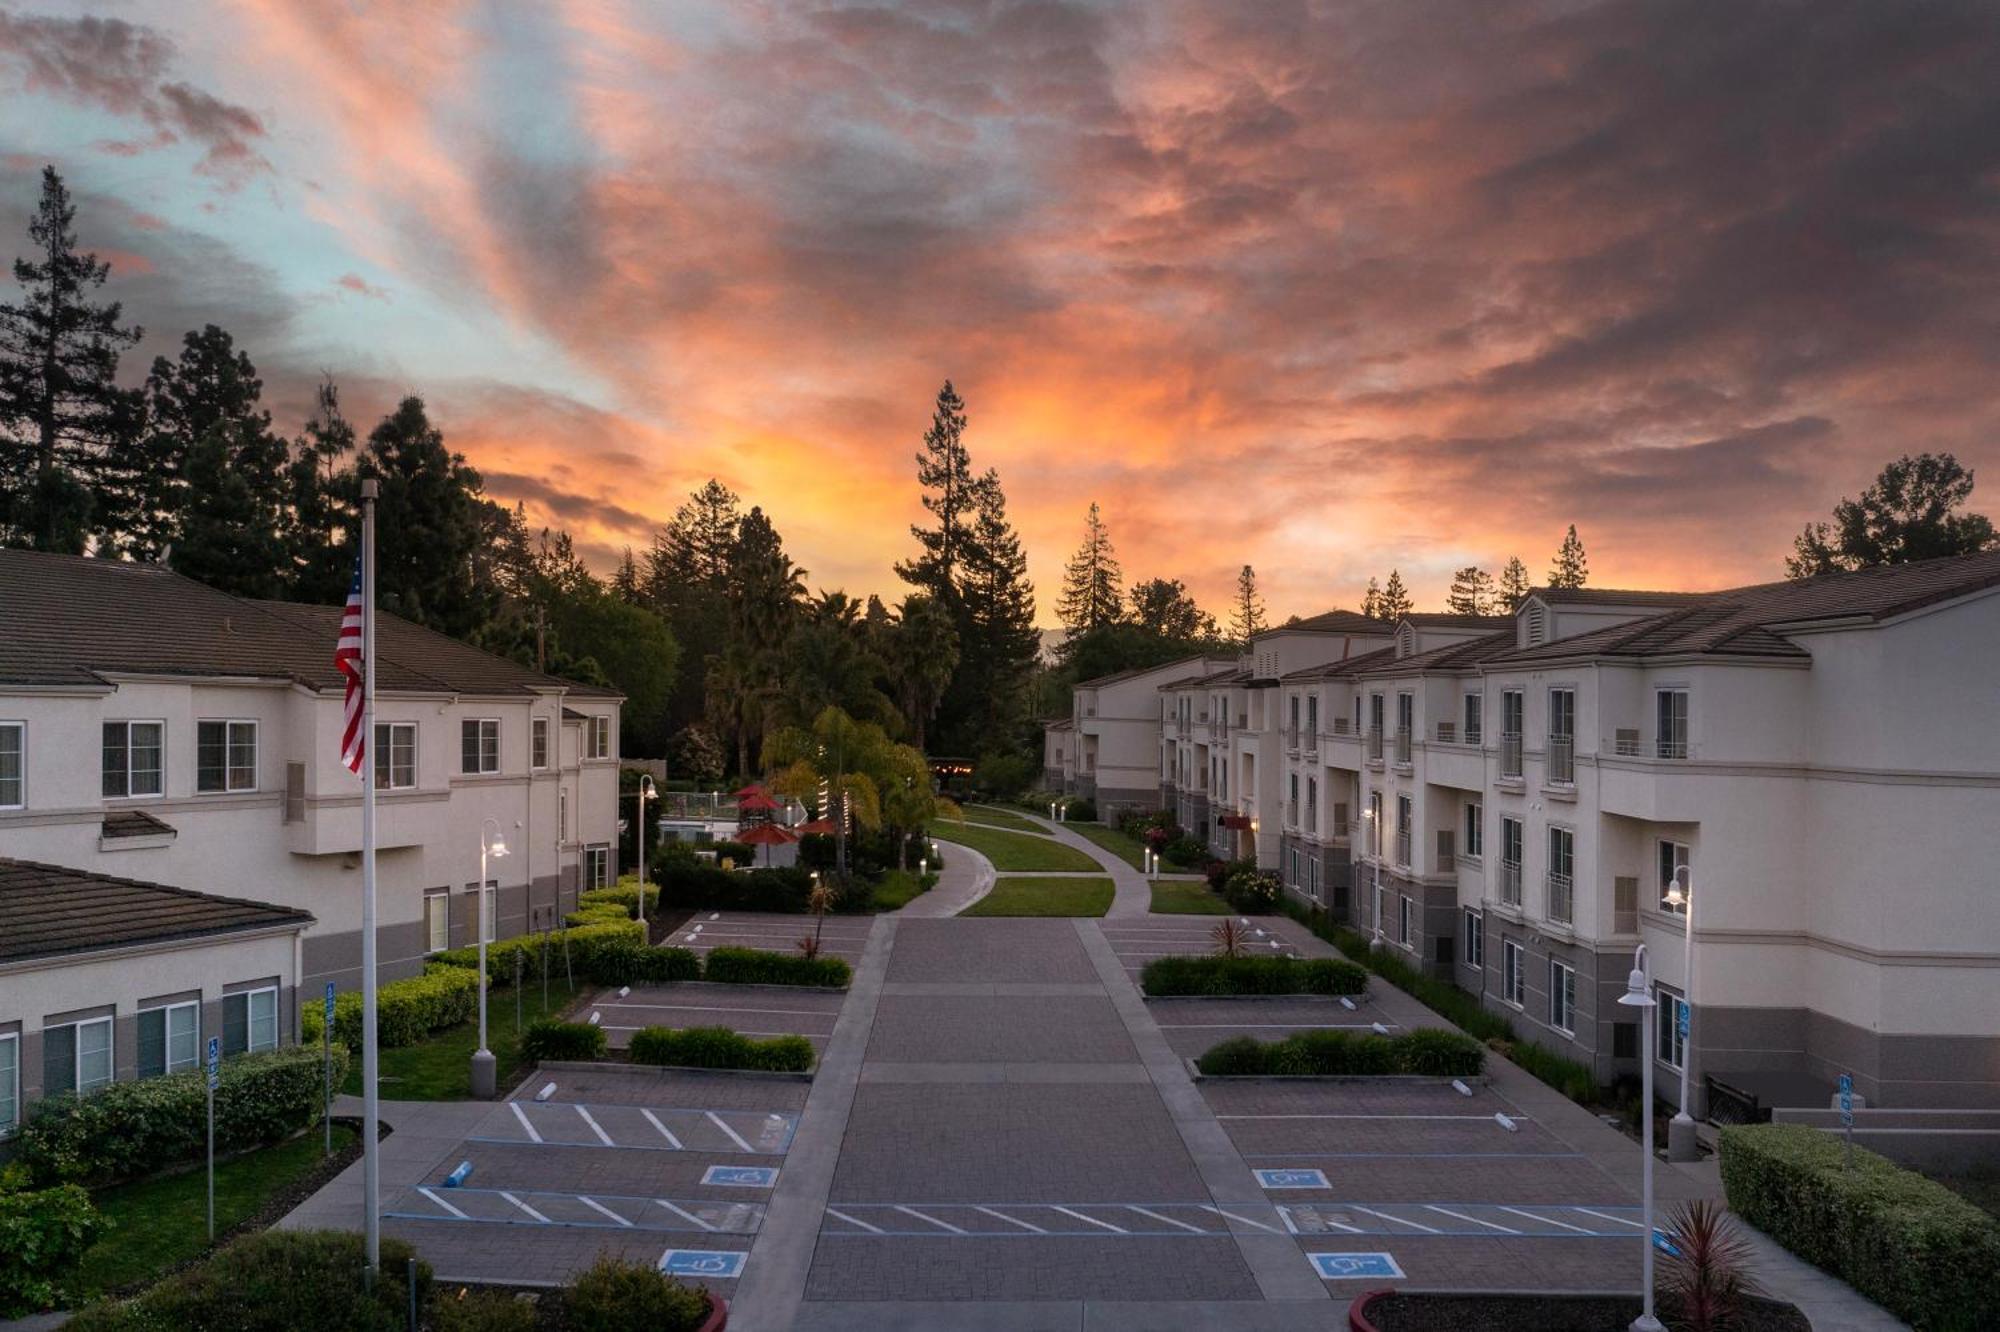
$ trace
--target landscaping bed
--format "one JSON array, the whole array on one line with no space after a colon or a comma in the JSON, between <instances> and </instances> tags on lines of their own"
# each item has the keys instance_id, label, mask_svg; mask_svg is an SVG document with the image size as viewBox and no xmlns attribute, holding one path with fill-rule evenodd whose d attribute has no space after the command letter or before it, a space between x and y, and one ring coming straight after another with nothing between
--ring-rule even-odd
<instances>
[{"instance_id":1,"label":"landscaping bed","mask_svg":"<svg viewBox=\"0 0 2000 1332\"><path fill-rule=\"evenodd\" d=\"M1246 1035L1221 1041L1193 1062L1204 1077L1307 1077L1418 1076L1428 1078L1461 1078L1479 1075L1483 1067L1484 1048L1467 1036L1440 1028L1420 1028L1392 1036L1331 1030L1311 1030L1268 1043Z\"/></svg>"},{"instance_id":2,"label":"landscaping bed","mask_svg":"<svg viewBox=\"0 0 2000 1332\"><path fill-rule=\"evenodd\" d=\"M992 890L959 915L967 917L1103 917L1116 895L1110 878L1089 876L1067 877L1002 877L998 878Z\"/></svg>"},{"instance_id":3,"label":"landscaping bed","mask_svg":"<svg viewBox=\"0 0 2000 1332\"><path fill-rule=\"evenodd\" d=\"M989 860L998 872L1062 872L1101 873L1097 860L1080 850L1063 844L1050 837L1009 832L959 823L933 823L930 835L941 842L961 844L978 852Z\"/></svg>"},{"instance_id":4,"label":"landscaping bed","mask_svg":"<svg viewBox=\"0 0 2000 1332\"><path fill-rule=\"evenodd\" d=\"M1359 1297L1349 1309L1349 1326L1352 1332L1624 1332L1643 1310L1639 1296L1375 1291ZM1736 1321L1730 1324L1732 1332L1811 1332L1811 1323L1792 1304L1747 1296ZM1661 1299L1657 1310L1669 1327L1682 1326L1671 1300Z\"/></svg>"},{"instance_id":5,"label":"landscaping bed","mask_svg":"<svg viewBox=\"0 0 2000 1332\"><path fill-rule=\"evenodd\" d=\"M1275 956L1236 957L1191 955L1159 957L1146 964L1141 974L1141 986L1147 997L1205 996L1210 997L1304 994L1339 996L1364 993L1368 973L1355 963L1341 959L1305 959Z\"/></svg>"}]
</instances>

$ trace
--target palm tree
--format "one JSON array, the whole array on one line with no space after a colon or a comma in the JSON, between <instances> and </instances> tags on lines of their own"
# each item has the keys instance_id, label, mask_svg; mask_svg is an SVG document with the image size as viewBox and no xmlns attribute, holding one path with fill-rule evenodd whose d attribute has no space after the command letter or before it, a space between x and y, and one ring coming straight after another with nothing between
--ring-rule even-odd
<instances>
[{"instance_id":1,"label":"palm tree","mask_svg":"<svg viewBox=\"0 0 2000 1332\"><path fill-rule=\"evenodd\" d=\"M754 654L740 644L731 644L712 659L705 678L706 702L710 722L717 730L734 736L736 751L736 772L740 777L750 773L750 738L753 730L763 718L769 696L768 673Z\"/></svg>"},{"instance_id":2,"label":"palm tree","mask_svg":"<svg viewBox=\"0 0 2000 1332\"><path fill-rule=\"evenodd\" d=\"M779 770L769 783L774 791L803 800L815 800L822 789L827 793L836 827L836 873L844 879L848 872L847 831L850 820L859 827L873 829L882 825L882 809L877 775L883 773L893 744L878 724L858 721L838 708L828 707L815 718L810 729L786 726L765 737L763 756L765 767Z\"/></svg>"},{"instance_id":3,"label":"palm tree","mask_svg":"<svg viewBox=\"0 0 2000 1332\"><path fill-rule=\"evenodd\" d=\"M958 805L936 792L928 761L918 749L908 745L895 745L891 750L881 786L883 821L897 833L897 869L905 869L908 833L922 829L940 816L963 821L963 814Z\"/></svg>"},{"instance_id":4,"label":"palm tree","mask_svg":"<svg viewBox=\"0 0 2000 1332\"><path fill-rule=\"evenodd\" d=\"M908 725L911 742L920 752L925 749L927 722L936 711L952 679L960 656L958 635L948 608L926 593L914 593L904 599L898 620L885 636L884 649L886 673L897 694L899 707Z\"/></svg>"}]
</instances>

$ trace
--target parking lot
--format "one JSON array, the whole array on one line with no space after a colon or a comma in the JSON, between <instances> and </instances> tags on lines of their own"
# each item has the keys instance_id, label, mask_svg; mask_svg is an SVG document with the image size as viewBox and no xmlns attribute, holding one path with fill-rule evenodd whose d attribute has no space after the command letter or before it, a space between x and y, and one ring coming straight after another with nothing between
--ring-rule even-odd
<instances>
[{"instance_id":1,"label":"parking lot","mask_svg":"<svg viewBox=\"0 0 2000 1332\"><path fill-rule=\"evenodd\" d=\"M1135 983L1145 964L1158 957L1172 955L1202 955L1214 952L1213 930L1226 917L1216 916L1159 914L1150 916L1106 919L1101 924L1102 933ZM1304 956L1301 944L1313 937L1289 918L1275 916L1235 917L1242 929L1246 953L1285 956Z\"/></svg>"},{"instance_id":2,"label":"parking lot","mask_svg":"<svg viewBox=\"0 0 2000 1332\"><path fill-rule=\"evenodd\" d=\"M634 1032L646 1027L726 1027L758 1039L791 1034L803 1035L821 1050L837 1022L844 994L802 987L725 985L690 982L603 990L593 1000L587 1012L596 1012L612 1049L625 1049Z\"/></svg>"},{"instance_id":3,"label":"parking lot","mask_svg":"<svg viewBox=\"0 0 2000 1332\"><path fill-rule=\"evenodd\" d=\"M664 945L689 949L702 956L715 947L739 947L794 954L801 939L816 933L813 917L795 914L723 911L703 911L696 914L658 942ZM876 921L872 916L828 915L817 922L822 955L841 958L852 966L857 962Z\"/></svg>"}]
</instances>

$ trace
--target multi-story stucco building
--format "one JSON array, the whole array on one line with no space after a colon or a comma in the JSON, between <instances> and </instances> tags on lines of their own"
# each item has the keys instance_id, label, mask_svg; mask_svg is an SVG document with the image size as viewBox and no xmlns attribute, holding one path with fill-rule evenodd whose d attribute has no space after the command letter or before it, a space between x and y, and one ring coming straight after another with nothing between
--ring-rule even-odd
<instances>
[{"instance_id":1,"label":"multi-story stucco building","mask_svg":"<svg viewBox=\"0 0 2000 1332\"><path fill-rule=\"evenodd\" d=\"M1227 666L1234 658L1196 656L1099 677L1079 683L1073 688L1071 716L1045 723L1044 779L1051 790L1092 797L1107 822L1123 809L1158 807L1161 797L1161 682L1195 671Z\"/></svg>"}]
</instances>

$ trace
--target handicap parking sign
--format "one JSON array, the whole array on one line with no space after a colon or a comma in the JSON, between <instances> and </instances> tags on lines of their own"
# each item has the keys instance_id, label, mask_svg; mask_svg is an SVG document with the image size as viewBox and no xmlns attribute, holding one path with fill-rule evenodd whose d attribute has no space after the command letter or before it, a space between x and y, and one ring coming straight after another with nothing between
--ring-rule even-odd
<instances>
[{"instance_id":1,"label":"handicap parking sign","mask_svg":"<svg viewBox=\"0 0 2000 1332\"><path fill-rule=\"evenodd\" d=\"M1323 1171L1318 1169L1258 1169L1253 1172L1260 1187L1266 1190L1295 1189L1325 1189L1329 1187L1328 1181Z\"/></svg>"},{"instance_id":2,"label":"handicap parking sign","mask_svg":"<svg viewBox=\"0 0 2000 1332\"><path fill-rule=\"evenodd\" d=\"M660 1271L671 1276L731 1279L739 1277L748 1254L741 1251L722 1251L679 1249L667 1249L657 1265Z\"/></svg>"},{"instance_id":3,"label":"handicap parking sign","mask_svg":"<svg viewBox=\"0 0 2000 1332\"><path fill-rule=\"evenodd\" d=\"M1405 1275L1391 1255L1385 1252L1364 1252L1360 1253L1313 1253L1308 1256L1318 1274L1324 1279L1333 1280L1386 1278L1403 1279Z\"/></svg>"},{"instance_id":4,"label":"handicap parking sign","mask_svg":"<svg viewBox=\"0 0 2000 1332\"><path fill-rule=\"evenodd\" d=\"M702 1185L715 1186L761 1188L773 1188L779 1175L779 1167L711 1165L705 1172L701 1180Z\"/></svg>"}]
</instances>

